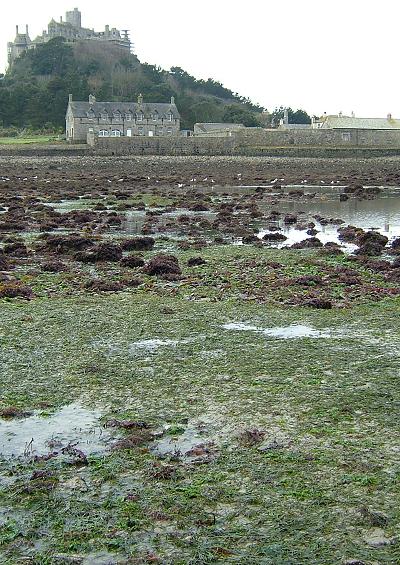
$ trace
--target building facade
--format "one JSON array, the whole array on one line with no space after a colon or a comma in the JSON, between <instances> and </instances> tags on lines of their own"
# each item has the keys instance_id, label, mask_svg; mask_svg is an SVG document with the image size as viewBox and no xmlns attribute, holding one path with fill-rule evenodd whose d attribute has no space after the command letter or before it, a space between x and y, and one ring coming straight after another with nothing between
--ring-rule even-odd
<instances>
[{"instance_id":1,"label":"building facade","mask_svg":"<svg viewBox=\"0 0 400 565\"><path fill-rule=\"evenodd\" d=\"M70 94L66 115L66 140L72 143L79 143L86 142L89 133L97 137L128 137L139 136L143 137L178 136L180 132L180 116L173 97L169 103L145 103L141 94L136 102L98 102L94 96L90 95L88 101L74 101Z\"/></svg>"},{"instance_id":2,"label":"building facade","mask_svg":"<svg viewBox=\"0 0 400 565\"><path fill-rule=\"evenodd\" d=\"M27 25L25 34L20 34L17 25L15 42L8 42L8 62L11 66L15 60L23 53L39 44L43 44L57 37L63 37L66 41L71 42L86 40L95 41L105 41L110 42L129 53L131 51L132 45L129 37L128 30L119 30L106 25L104 31L97 32L93 29L86 28L82 27L82 19L81 13L77 8L66 13L64 21L61 16L58 23L53 18L48 25L48 29L44 30L42 34L32 41L29 36Z\"/></svg>"}]
</instances>

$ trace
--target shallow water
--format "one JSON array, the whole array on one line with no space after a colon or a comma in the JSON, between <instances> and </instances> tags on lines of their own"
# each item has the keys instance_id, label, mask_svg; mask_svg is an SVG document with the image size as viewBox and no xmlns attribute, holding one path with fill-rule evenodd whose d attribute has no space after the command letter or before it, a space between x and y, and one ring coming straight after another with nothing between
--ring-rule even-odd
<instances>
[{"instance_id":1,"label":"shallow water","mask_svg":"<svg viewBox=\"0 0 400 565\"><path fill-rule=\"evenodd\" d=\"M229 323L222 326L223 329L237 331L250 331L262 334L268 337L279 339L290 339L313 338L323 338L330 337L330 332L317 330L309 326L301 325L296 325L296 324L288 326L267 328L262 328L242 323Z\"/></svg>"},{"instance_id":2,"label":"shallow water","mask_svg":"<svg viewBox=\"0 0 400 565\"><path fill-rule=\"evenodd\" d=\"M322 225L311 216L318 215L328 219L334 218L343 220L343 225L353 225L366 230L375 229L390 239L400 236L400 188L386 188L382 193L372 200L361 200L350 196L348 200L340 203L339 196L345 188L340 186L328 187L315 186L311 187L298 186L287 188L302 188L306 194L318 192L314 198L301 198L297 200L282 200L277 203L276 208L283 213L303 214L306 221L311 218L319 232L316 237L324 243L331 241L342 244L338 238L337 230L338 226L334 225ZM307 238L306 230L296 230L296 226L285 226L281 220L278 224L287 240L277 245L279 247L287 246ZM259 238L269 231L261 226ZM355 246L346 244L347 249L353 250Z\"/></svg>"},{"instance_id":3,"label":"shallow water","mask_svg":"<svg viewBox=\"0 0 400 565\"><path fill-rule=\"evenodd\" d=\"M166 435L155 441L153 445L150 448L153 453L159 457L179 457L184 458L189 461L196 459L200 456L191 453L193 449L197 447L210 445L212 442L210 435L197 424L194 422L189 422L184 432L179 435L168 435L168 427L166 430Z\"/></svg>"},{"instance_id":4,"label":"shallow water","mask_svg":"<svg viewBox=\"0 0 400 565\"><path fill-rule=\"evenodd\" d=\"M110 433L99 424L99 418L103 415L99 411L86 409L77 403L73 403L48 416L33 415L24 419L0 420L0 457L13 457L43 455L53 451L58 451L70 443L87 454L91 454L104 451L112 439Z\"/></svg>"}]
</instances>

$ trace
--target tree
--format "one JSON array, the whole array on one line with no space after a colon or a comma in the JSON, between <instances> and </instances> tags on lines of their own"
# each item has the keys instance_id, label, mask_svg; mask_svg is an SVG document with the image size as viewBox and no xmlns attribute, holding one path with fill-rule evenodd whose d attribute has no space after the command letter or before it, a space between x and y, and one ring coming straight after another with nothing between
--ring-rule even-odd
<instances>
[{"instance_id":1,"label":"tree","mask_svg":"<svg viewBox=\"0 0 400 565\"><path fill-rule=\"evenodd\" d=\"M272 114L272 118L275 124L275 125L279 125L279 121L284 118L284 113L286 109L288 112L289 123L294 124L311 124L311 118L306 111L299 109L295 111L290 108L291 107L285 108L281 105L278 109L277 107Z\"/></svg>"},{"instance_id":2,"label":"tree","mask_svg":"<svg viewBox=\"0 0 400 565\"><path fill-rule=\"evenodd\" d=\"M260 127L260 123L255 114L246 109L244 109L237 105L228 105L223 116L223 122L232 123L239 123L244 125L247 127Z\"/></svg>"}]
</instances>

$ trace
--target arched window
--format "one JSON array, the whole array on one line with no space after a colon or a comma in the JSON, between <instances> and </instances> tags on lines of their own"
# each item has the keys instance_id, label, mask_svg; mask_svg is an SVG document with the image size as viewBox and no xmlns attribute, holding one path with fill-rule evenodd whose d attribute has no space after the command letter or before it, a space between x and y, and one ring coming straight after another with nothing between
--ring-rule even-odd
<instances>
[{"instance_id":1,"label":"arched window","mask_svg":"<svg viewBox=\"0 0 400 565\"><path fill-rule=\"evenodd\" d=\"M109 132L106 130L100 130L98 135L100 136L98 137L109 137Z\"/></svg>"},{"instance_id":2,"label":"arched window","mask_svg":"<svg viewBox=\"0 0 400 565\"><path fill-rule=\"evenodd\" d=\"M121 135L121 134L120 130L112 130L111 135L113 137L120 137Z\"/></svg>"}]
</instances>

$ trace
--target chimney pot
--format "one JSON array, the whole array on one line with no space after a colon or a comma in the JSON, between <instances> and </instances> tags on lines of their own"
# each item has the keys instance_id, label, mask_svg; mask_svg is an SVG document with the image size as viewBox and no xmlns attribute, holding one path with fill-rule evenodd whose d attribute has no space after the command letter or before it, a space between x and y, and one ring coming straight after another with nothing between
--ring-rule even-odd
<instances>
[{"instance_id":1,"label":"chimney pot","mask_svg":"<svg viewBox=\"0 0 400 565\"><path fill-rule=\"evenodd\" d=\"M390 120L392 119L392 114L390 113L387 114L387 119Z\"/></svg>"}]
</instances>

